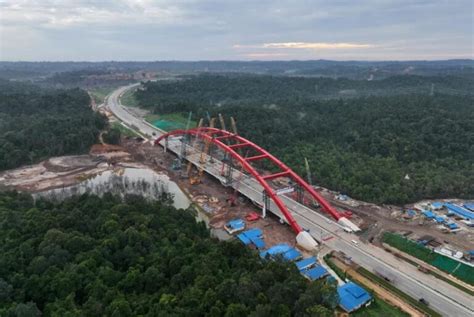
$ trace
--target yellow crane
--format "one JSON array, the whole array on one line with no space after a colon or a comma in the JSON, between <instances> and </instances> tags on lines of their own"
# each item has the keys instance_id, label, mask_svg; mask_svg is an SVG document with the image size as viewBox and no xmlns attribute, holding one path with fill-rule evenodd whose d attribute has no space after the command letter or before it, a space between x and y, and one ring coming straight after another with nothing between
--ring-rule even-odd
<instances>
[{"instance_id":1,"label":"yellow crane","mask_svg":"<svg viewBox=\"0 0 474 317\"><path fill-rule=\"evenodd\" d=\"M236 122L234 118L234 117L231 116L230 119L231 123L232 131L234 134L237 134L237 129Z\"/></svg>"},{"instance_id":2,"label":"yellow crane","mask_svg":"<svg viewBox=\"0 0 474 317\"><path fill-rule=\"evenodd\" d=\"M218 115L221 127L222 130L226 131L226 127L224 118L220 112Z\"/></svg>"},{"instance_id":3,"label":"yellow crane","mask_svg":"<svg viewBox=\"0 0 474 317\"><path fill-rule=\"evenodd\" d=\"M201 179L204 173L204 166L206 162L210 146L211 141L209 139L205 139L204 148L204 149L201 153L199 161L200 165L198 169L198 173L196 176L192 176L191 173L191 163L188 167L188 171L189 179L190 184L193 185L201 183ZM211 117L210 122L210 128L214 128L216 119Z\"/></svg>"}]
</instances>

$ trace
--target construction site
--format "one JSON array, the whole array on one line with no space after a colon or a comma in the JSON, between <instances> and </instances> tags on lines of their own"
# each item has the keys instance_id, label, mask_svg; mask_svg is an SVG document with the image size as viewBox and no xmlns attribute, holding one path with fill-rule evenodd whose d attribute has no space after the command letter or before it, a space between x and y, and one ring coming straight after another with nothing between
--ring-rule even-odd
<instances>
[{"instance_id":1,"label":"construction site","mask_svg":"<svg viewBox=\"0 0 474 317\"><path fill-rule=\"evenodd\" d=\"M0 183L8 189L37 193L59 188L67 188L106 173L122 176L124 169L138 169L164 175L184 194L197 211L197 218L206 222L216 237L223 240L234 239L257 251L263 259L281 258L294 263L303 275L310 281L325 278L333 279L339 284L339 296L345 299L339 304L344 312L351 312L371 303L374 299L369 292L411 315L430 315L430 304L417 302L422 299L436 307L435 297L418 288L421 283L432 288L438 277L471 295L474 286L459 280L434 266L412 260L409 255L386 244L384 233L391 232L413 241L422 241L429 247L453 250L453 258L459 252L467 256L474 247L474 233L468 223L463 223L461 219L444 217L442 208L429 200L408 206L381 206L352 199L345 195L311 184L311 171L306 159L306 175L297 175L283 163L254 143L239 136L235 121L231 118L226 119L222 117L201 119L195 128L189 127L167 133L136 117L137 112L121 112L125 107L109 101L108 107L97 107L113 121L119 120L124 127L134 131L135 136L122 137L120 145L99 144L94 146L88 155L53 158L38 164L0 173ZM443 216L443 226L449 230L440 229L441 223L425 211L430 211ZM414 276L419 281L411 285L406 275ZM451 223L459 224L459 228L449 229ZM457 205L463 205L463 201L455 201ZM399 287L407 297L400 295ZM464 295L459 295L458 300L462 301ZM129 121L123 116L132 116ZM385 279L385 286L379 284ZM396 269L391 263L397 263ZM113 107L120 106L120 111Z\"/></svg>"}]
</instances>

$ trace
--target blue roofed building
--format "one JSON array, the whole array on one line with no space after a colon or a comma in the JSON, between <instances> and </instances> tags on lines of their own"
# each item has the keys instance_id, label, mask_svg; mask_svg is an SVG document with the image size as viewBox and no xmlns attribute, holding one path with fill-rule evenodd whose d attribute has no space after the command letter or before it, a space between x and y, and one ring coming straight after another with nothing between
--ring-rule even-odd
<instances>
[{"instance_id":1,"label":"blue roofed building","mask_svg":"<svg viewBox=\"0 0 474 317\"><path fill-rule=\"evenodd\" d=\"M469 202L471 203L466 203L462 206L465 206L463 207L471 211L474 211L474 202Z\"/></svg>"},{"instance_id":2,"label":"blue roofed building","mask_svg":"<svg viewBox=\"0 0 474 317\"><path fill-rule=\"evenodd\" d=\"M317 266L309 269L302 272L303 275L310 280L313 281L320 279L328 275L329 274L327 270L323 267L320 265Z\"/></svg>"},{"instance_id":3,"label":"blue roofed building","mask_svg":"<svg viewBox=\"0 0 474 317\"><path fill-rule=\"evenodd\" d=\"M251 239L251 241L255 246L257 249L261 249L260 250L265 248L265 244L263 240L259 237L255 237Z\"/></svg>"},{"instance_id":4,"label":"blue roofed building","mask_svg":"<svg viewBox=\"0 0 474 317\"><path fill-rule=\"evenodd\" d=\"M295 264L300 272L310 268L316 264L316 262L317 262L315 257L309 257L296 262Z\"/></svg>"},{"instance_id":5,"label":"blue roofed building","mask_svg":"<svg viewBox=\"0 0 474 317\"><path fill-rule=\"evenodd\" d=\"M253 244L256 248L261 250L265 248L265 244L263 240L263 233L261 229L257 228L253 228L243 232L238 235L237 236L238 239L245 245Z\"/></svg>"},{"instance_id":6,"label":"blue roofed building","mask_svg":"<svg viewBox=\"0 0 474 317\"><path fill-rule=\"evenodd\" d=\"M245 222L241 219L235 219L226 223L224 227L226 231L230 234L231 234L244 230L245 226Z\"/></svg>"},{"instance_id":7,"label":"blue roofed building","mask_svg":"<svg viewBox=\"0 0 474 317\"><path fill-rule=\"evenodd\" d=\"M291 249L287 251L288 252L283 253L283 258L287 261L294 261L299 259L303 256L302 255L299 251L294 248Z\"/></svg>"},{"instance_id":8,"label":"blue roofed building","mask_svg":"<svg viewBox=\"0 0 474 317\"><path fill-rule=\"evenodd\" d=\"M369 305L372 299L372 297L367 291L357 284L352 282L350 282L338 287L337 290L339 297L339 306L347 312L352 312L360 308L360 307Z\"/></svg>"},{"instance_id":9,"label":"blue roofed building","mask_svg":"<svg viewBox=\"0 0 474 317\"><path fill-rule=\"evenodd\" d=\"M437 223L443 223L445 220L445 218L441 216L435 216L435 219Z\"/></svg>"},{"instance_id":10,"label":"blue roofed building","mask_svg":"<svg viewBox=\"0 0 474 317\"><path fill-rule=\"evenodd\" d=\"M423 209L422 214L429 219L433 219L435 218L435 214L432 212L428 210L424 210Z\"/></svg>"},{"instance_id":11,"label":"blue roofed building","mask_svg":"<svg viewBox=\"0 0 474 317\"><path fill-rule=\"evenodd\" d=\"M255 237L262 237L263 233L261 229L257 228L253 228L248 230L244 232L243 232L246 236L250 238Z\"/></svg>"},{"instance_id":12,"label":"blue roofed building","mask_svg":"<svg viewBox=\"0 0 474 317\"><path fill-rule=\"evenodd\" d=\"M244 245L248 245L251 244L251 240L244 234L238 234L237 237Z\"/></svg>"},{"instance_id":13,"label":"blue roofed building","mask_svg":"<svg viewBox=\"0 0 474 317\"><path fill-rule=\"evenodd\" d=\"M443 203L439 202L434 202L430 204L432 209L435 210L439 210L443 209L444 205Z\"/></svg>"},{"instance_id":14,"label":"blue roofed building","mask_svg":"<svg viewBox=\"0 0 474 317\"><path fill-rule=\"evenodd\" d=\"M474 220L474 212L451 203L445 203L446 208L459 216L469 220Z\"/></svg>"},{"instance_id":15,"label":"blue roofed building","mask_svg":"<svg viewBox=\"0 0 474 317\"><path fill-rule=\"evenodd\" d=\"M459 226L455 223L449 223L445 225L451 230L455 230L459 228Z\"/></svg>"},{"instance_id":16,"label":"blue roofed building","mask_svg":"<svg viewBox=\"0 0 474 317\"><path fill-rule=\"evenodd\" d=\"M281 255L293 248L287 244L283 243L284 244L278 244L271 247L267 250L264 251L260 253L260 257L263 258L265 258L268 254L270 257L274 257L278 255Z\"/></svg>"}]
</instances>

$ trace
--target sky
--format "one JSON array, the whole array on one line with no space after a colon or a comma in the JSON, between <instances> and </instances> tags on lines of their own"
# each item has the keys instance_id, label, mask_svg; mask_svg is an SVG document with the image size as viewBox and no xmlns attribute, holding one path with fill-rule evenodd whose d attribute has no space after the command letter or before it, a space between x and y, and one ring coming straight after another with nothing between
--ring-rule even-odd
<instances>
[{"instance_id":1,"label":"sky","mask_svg":"<svg viewBox=\"0 0 474 317\"><path fill-rule=\"evenodd\" d=\"M467 0L239 0L15 0L0 0L0 61L135 61L176 60L303 60L320 59L343 60L436 60L474 57L473 0Z\"/></svg>"}]
</instances>

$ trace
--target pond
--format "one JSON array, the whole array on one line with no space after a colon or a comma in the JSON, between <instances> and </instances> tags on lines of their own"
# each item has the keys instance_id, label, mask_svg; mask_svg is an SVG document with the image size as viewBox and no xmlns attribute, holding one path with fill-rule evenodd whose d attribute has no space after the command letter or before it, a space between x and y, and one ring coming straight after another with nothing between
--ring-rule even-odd
<instances>
[{"instance_id":1,"label":"pond","mask_svg":"<svg viewBox=\"0 0 474 317\"><path fill-rule=\"evenodd\" d=\"M192 205L192 201L188 197L175 182L171 181L168 176L145 168L124 168L116 171L106 171L91 178L85 180L75 185L62 188L53 189L33 194L33 198L45 198L53 200L63 200L72 196L88 193L100 196L108 192L123 197L128 194L140 195L153 200L158 200L162 197L163 193L171 194L173 199L173 206L178 209L187 209ZM233 237L229 235L223 229L219 229L211 228L210 231L212 236L220 240L228 240ZM196 211L194 214L197 221L204 221L209 228L209 215L199 208L192 208Z\"/></svg>"},{"instance_id":2,"label":"pond","mask_svg":"<svg viewBox=\"0 0 474 317\"><path fill-rule=\"evenodd\" d=\"M62 200L71 196L89 193L100 196L108 192L123 197L128 194L142 195L150 199L160 199L164 193L172 194L173 200L173 207L185 209L191 205L191 202L182 190L178 186L175 182L171 181L167 175L154 172L153 170L142 168L124 168L117 171L106 171L91 178L85 180L75 185L62 188L53 189L33 194L33 198L42 197L55 200Z\"/></svg>"}]
</instances>

